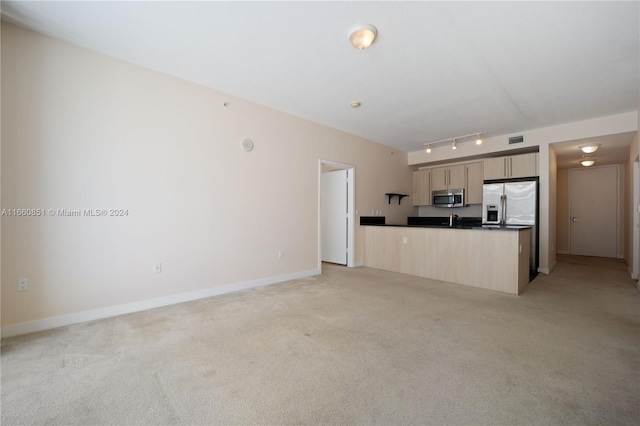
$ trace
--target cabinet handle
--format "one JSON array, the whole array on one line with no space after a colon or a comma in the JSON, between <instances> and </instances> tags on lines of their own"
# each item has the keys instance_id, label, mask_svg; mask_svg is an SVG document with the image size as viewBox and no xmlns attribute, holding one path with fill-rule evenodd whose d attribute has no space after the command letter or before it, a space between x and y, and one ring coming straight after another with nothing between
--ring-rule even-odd
<instances>
[{"instance_id":1,"label":"cabinet handle","mask_svg":"<svg viewBox=\"0 0 640 426\"><path fill-rule=\"evenodd\" d=\"M504 158L503 161L503 176L506 177L507 177L507 158Z\"/></svg>"},{"instance_id":2,"label":"cabinet handle","mask_svg":"<svg viewBox=\"0 0 640 426\"><path fill-rule=\"evenodd\" d=\"M513 169L512 164L512 162L513 160L511 156L509 159L510 164L509 169L509 176L510 178L513 174L512 167Z\"/></svg>"}]
</instances>

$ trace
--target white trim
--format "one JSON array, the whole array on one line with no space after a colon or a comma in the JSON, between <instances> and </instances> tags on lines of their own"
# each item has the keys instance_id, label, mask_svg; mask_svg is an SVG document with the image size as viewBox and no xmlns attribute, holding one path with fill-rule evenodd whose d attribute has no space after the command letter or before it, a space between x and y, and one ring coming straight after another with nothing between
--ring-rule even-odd
<instances>
[{"instance_id":1,"label":"white trim","mask_svg":"<svg viewBox=\"0 0 640 426\"><path fill-rule=\"evenodd\" d=\"M170 305L207 298L220 295L254 288L321 274L320 268L283 275L264 278L256 280L242 282L190 292L125 304L53 317L10 325L1 328L1 334L2 338L46 330L64 326L126 314Z\"/></svg>"},{"instance_id":2,"label":"white trim","mask_svg":"<svg viewBox=\"0 0 640 426\"><path fill-rule=\"evenodd\" d=\"M549 268L538 268L538 272L548 275L555 269L558 263L556 262L558 261L554 261L550 266Z\"/></svg>"}]
</instances>

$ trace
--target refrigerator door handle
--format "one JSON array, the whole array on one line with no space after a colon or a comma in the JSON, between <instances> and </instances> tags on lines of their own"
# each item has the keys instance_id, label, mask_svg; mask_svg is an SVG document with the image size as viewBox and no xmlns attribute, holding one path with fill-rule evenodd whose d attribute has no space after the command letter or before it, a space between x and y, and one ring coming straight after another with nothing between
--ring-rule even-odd
<instances>
[{"instance_id":1,"label":"refrigerator door handle","mask_svg":"<svg viewBox=\"0 0 640 426\"><path fill-rule=\"evenodd\" d=\"M500 221L500 225L504 226L506 224L507 204L507 196L503 194L501 197L501 204L502 216Z\"/></svg>"}]
</instances>

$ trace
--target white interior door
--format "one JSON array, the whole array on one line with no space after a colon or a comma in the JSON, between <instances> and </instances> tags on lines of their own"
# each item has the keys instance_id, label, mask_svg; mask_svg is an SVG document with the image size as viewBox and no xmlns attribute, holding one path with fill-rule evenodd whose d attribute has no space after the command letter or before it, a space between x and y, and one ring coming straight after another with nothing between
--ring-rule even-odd
<instances>
[{"instance_id":1,"label":"white interior door","mask_svg":"<svg viewBox=\"0 0 640 426\"><path fill-rule=\"evenodd\" d=\"M321 257L322 261L335 263L345 265L347 264L347 231L348 211L347 170L338 170L321 174L321 197L320 201L321 209Z\"/></svg>"},{"instance_id":2,"label":"white interior door","mask_svg":"<svg viewBox=\"0 0 640 426\"><path fill-rule=\"evenodd\" d=\"M617 258L618 220L618 166L613 166L569 170L569 181L570 201L569 205L570 227L570 254L579 255Z\"/></svg>"}]
</instances>

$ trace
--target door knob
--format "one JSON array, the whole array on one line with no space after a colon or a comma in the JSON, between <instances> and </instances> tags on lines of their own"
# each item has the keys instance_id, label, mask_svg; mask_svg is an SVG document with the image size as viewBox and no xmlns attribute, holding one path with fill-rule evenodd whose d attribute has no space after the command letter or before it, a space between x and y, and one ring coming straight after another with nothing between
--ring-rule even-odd
<instances>
[{"instance_id":1,"label":"door knob","mask_svg":"<svg viewBox=\"0 0 640 426\"><path fill-rule=\"evenodd\" d=\"M571 217L571 221L574 222L578 222L578 219L575 217Z\"/></svg>"}]
</instances>

